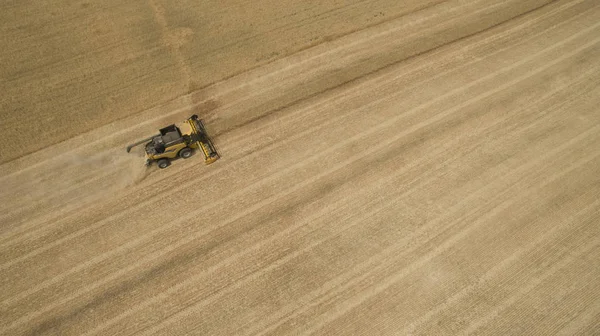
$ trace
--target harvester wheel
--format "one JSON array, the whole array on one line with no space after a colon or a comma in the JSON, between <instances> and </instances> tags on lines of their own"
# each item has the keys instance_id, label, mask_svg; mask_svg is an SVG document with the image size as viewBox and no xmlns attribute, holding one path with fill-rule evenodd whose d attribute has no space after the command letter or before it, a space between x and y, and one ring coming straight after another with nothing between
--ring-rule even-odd
<instances>
[{"instance_id":1,"label":"harvester wheel","mask_svg":"<svg viewBox=\"0 0 600 336\"><path fill-rule=\"evenodd\" d=\"M184 148L179 152L179 156L184 159L186 159L192 156L192 152L191 148L187 147L185 148Z\"/></svg>"},{"instance_id":2,"label":"harvester wheel","mask_svg":"<svg viewBox=\"0 0 600 336\"><path fill-rule=\"evenodd\" d=\"M168 159L160 159L157 164L159 168L163 169L168 167L170 164L170 163Z\"/></svg>"}]
</instances>

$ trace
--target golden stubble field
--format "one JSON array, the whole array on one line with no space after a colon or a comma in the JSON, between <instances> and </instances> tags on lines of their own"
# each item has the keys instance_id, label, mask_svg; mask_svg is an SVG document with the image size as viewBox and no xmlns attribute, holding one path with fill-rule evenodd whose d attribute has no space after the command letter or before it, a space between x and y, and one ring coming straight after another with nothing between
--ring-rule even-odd
<instances>
[{"instance_id":1,"label":"golden stubble field","mask_svg":"<svg viewBox=\"0 0 600 336\"><path fill-rule=\"evenodd\" d=\"M592 335L600 333L600 3L592 0L511 0L258 2L176 1L129 1L125 3L110 1L5 2L1 5L2 147L0 151L0 335L182 335L380 335L533 334ZM203 117L222 158L211 166L203 165L200 156L174 162L168 169L144 168L142 152L125 153L125 145L195 113Z\"/></svg>"}]
</instances>

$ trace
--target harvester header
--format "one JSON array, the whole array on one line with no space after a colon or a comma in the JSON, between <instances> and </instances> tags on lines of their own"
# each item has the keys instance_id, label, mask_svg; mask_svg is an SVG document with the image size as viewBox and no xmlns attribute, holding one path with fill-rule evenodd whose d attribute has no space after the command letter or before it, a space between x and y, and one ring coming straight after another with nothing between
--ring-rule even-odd
<instances>
[{"instance_id":1,"label":"harvester header","mask_svg":"<svg viewBox=\"0 0 600 336\"><path fill-rule=\"evenodd\" d=\"M193 153L193 149L197 149L203 153L206 164L211 164L219 158L215 148L207 134L206 130L202 122L197 115L194 115L178 125L173 124L160 129L158 134L127 146L127 152L130 152L133 147L143 144L145 144L146 165L150 165L154 162L157 162L158 167L162 169L167 168L170 164L172 160L178 157L185 159L191 157Z\"/></svg>"}]
</instances>

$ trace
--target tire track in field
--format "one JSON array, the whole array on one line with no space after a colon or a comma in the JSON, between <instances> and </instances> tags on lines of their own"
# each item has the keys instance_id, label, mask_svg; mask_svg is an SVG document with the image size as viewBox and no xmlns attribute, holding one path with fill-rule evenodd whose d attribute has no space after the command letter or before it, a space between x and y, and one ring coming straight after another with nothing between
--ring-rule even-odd
<instances>
[{"instance_id":1,"label":"tire track in field","mask_svg":"<svg viewBox=\"0 0 600 336\"><path fill-rule=\"evenodd\" d=\"M471 50L484 44L491 44L500 40L509 38L506 35L532 25L555 14L565 11L584 1L584 0L574 2L570 1L556 9L555 9L536 17L525 20L519 25L497 33L488 38L477 41L469 41L473 36L465 37L429 51L425 53L418 55L420 59L428 60L448 50L451 46L460 45L458 51L452 51L449 58L453 58L462 52L462 48ZM415 61L416 57L411 57L407 59L397 62L389 66L386 66L362 78L360 82L344 91L344 95L364 90L361 88L371 86L367 83L381 82L380 75L386 78L390 76L384 74L380 74L381 70L388 70L397 67L401 64ZM530 35L515 45L523 45L527 41L533 40L536 37L547 32L544 31ZM254 83L263 80L268 76L261 78L255 77L253 78L249 76L248 80L244 80L245 83ZM571 18L567 20L562 20L552 28L562 27L576 18ZM428 64L424 66L419 66L413 71L414 67L410 67L410 72L415 72L423 68L431 66L436 66L436 64ZM226 110L232 108L240 103L235 102L219 108ZM491 56L506 50L507 48L492 50L492 53L485 56ZM234 136L231 140L235 141L236 139L246 137L247 133L242 133ZM580 17L587 13L590 9L589 8L577 14L575 17ZM469 64L475 61L471 59L464 62L460 67L465 67ZM499 27L495 26L485 30L486 32L490 32ZM258 125L260 128L256 131L258 132L267 127ZM303 62L302 57L292 64ZM319 100L317 105L322 105L326 102ZM334 91L339 88L324 91L323 93ZM436 79L440 73L435 73L433 75ZM268 115L261 119L268 118L272 115ZM515 20L514 18L503 23ZM393 75L394 79L400 76ZM388 83L387 79L382 83ZM394 32L400 29L393 29ZM442 74L449 72L443 71ZM351 81L347 84L353 84ZM250 121L254 122L260 119ZM456 72L456 69L451 70ZM289 107L287 106L281 109Z\"/></svg>"},{"instance_id":2,"label":"tire track in field","mask_svg":"<svg viewBox=\"0 0 600 336\"><path fill-rule=\"evenodd\" d=\"M304 299L304 298L300 301L305 302L309 301L307 300L309 299ZM361 274L359 272L356 274ZM589 132L588 131L588 133L589 133Z\"/></svg>"},{"instance_id":3,"label":"tire track in field","mask_svg":"<svg viewBox=\"0 0 600 336\"><path fill-rule=\"evenodd\" d=\"M303 302L307 302L311 300L312 299L307 298L303 298L299 301Z\"/></svg>"},{"instance_id":4,"label":"tire track in field","mask_svg":"<svg viewBox=\"0 0 600 336\"><path fill-rule=\"evenodd\" d=\"M308 220L308 219L307 218L307 220ZM262 245L262 242L261 243Z\"/></svg>"},{"instance_id":5,"label":"tire track in field","mask_svg":"<svg viewBox=\"0 0 600 336\"><path fill-rule=\"evenodd\" d=\"M488 96L492 93L488 93L487 96ZM512 66L514 67L518 66L516 65ZM532 58L536 56L531 56ZM567 56L563 57L563 58L567 58L565 57ZM473 85L476 84L475 82ZM525 61L526 60L522 61L525 62ZM491 75L490 75L490 76L494 77ZM512 84L507 84L510 85ZM421 107L420 109L422 109ZM540 52L540 54L541 54L541 53ZM555 63L556 63L556 62L555 61ZM482 78L482 80L483 80L483 79ZM465 89L466 89L466 88L465 87ZM455 110L456 110L456 109L455 108ZM385 145L384 144L384 146L385 146Z\"/></svg>"},{"instance_id":6,"label":"tire track in field","mask_svg":"<svg viewBox=\"0 0 600 336\"><path fill-rule=\"evenodd\" d=\"M374 40L380 40L377 44L378 49L394 45L394 41L398 40L399 36L388 36L394 34L401 35L403 40L422 35L426 32L431 36L442 34L451 27L450 23L454 21L463 22L464 16L458 18L450 17L447 21L435 20L436 14L407 23L401 23L396 26L380 31L376 31L366 36L360 36L323 52L323 55L333 54L339 50L347 50L335 59L338 68L344 65L349 68L353 68L360 64L370 70L335 83L336 85L325 84L318 90L313 90L311 85L315 85L312 80L307 84L305 80L300 82L296 79L300 74L290 73L282 83L295 83L296 87L289 88L290 91L311 91L295 100L284 97L277 97L278 104L274 109L267 101L262 105L267 105L270 112L266 113L262 112L264 106L259 106L260 110L257 116L245 118L242 122L227 126L223 129L216 129L217 135L225 134L233 130L266 117L282 109L298 103L309 97L334 89L342 85L348 85L358 80L361 81L361 77L373 75L396 65L438 50L458 42L463 41L483 32L488 31L512 20L519 18L536 11L539 7L502 21L491 24L483 29L474 31L455 39L451 39L446 42L419 49L411 54L406 55L398 60L391 60L383 62L383 66L371 68L370 64L364 63L364 58L359 58L363 63L352 61L353 54L360 54L362 47L360 41L364 39L364 44L372 45ZM330 69L331 61L324 64L318 64L310 68L317 78L330 77L337 74ZM288 60L300 65L311 62L317 62L319 55L314 54L307 57ZM505 3L500 3L479 9L475 9L469 15L476 16ZM403 28L408 28L415 25L416 21L424 26L407 36ZM218 119L225 119L235 109L230 107L222 112ZM262 79L257 77L246 80L246 87L251 87L252 83ZM460 12L456 6L447 8L448 13ZM262 94L266 95L267 90L272 90L271 86L265 85ZM282 98L286 98L288 103L281 105ZM274 71L271 76L277 75L280 71ZM247 114L253 112L246 109L245 113ZM426 24L430 18L432 22ZM345 73L343 77L349 77ZM409 42L408 47L412 47ZM346 58L351 60L346 62Z\"/></svg>"},{"instance_id":7,"label":"tire track in field","mask_svg":"<svg viewBox=\"0 0 600 336\"><path fill-rule=\"evenodd\" d=\"M71 146L67 146L68 150L59 151L62 153L89 148L96 147L99 142L106 141L107 138L125 135L131 131L131 128L136 127L154 124L157 119L166 119L163 113L155 118L142 120L142 121L133 125L132 127L124 128L116 132L104 132L103 136L93 141L78 141L84 144L75 148ZM291 68L295 68L304 64L304 62L301 63L285 61L280 63L279 67L273 71L267 67L263 66L258 68L246 71L231 78L243 76L245 77L250 76L257 80L258 77L270 76L287 71ZM213 86L218 86L222 87L224 85L230 87L228 90L233 90L248 86L252 81L237 80L237 81L227 79L214 84ZM46 161L56 158L52 156L44 160L39 160L33 164L27 165L5 176L0 176L0 184L4 179L16 174L21 174L26 171L34 169ZM297 54L291 56L305 58L308 56L312 62L312 60L329 55L329 49L320 50L315 53L305 52L301 52L302 56ZM179 114L190 109L197 106L187 106L176 111L169 112L170 115ZM157 21L162 17L162 25L166 26L166 20L163 16L158 15ZM344 46L339 46L336 51L344 50ZM368 36L361 38L365 42L369 40ZM83 138L85 137L79 136L75 138ZM2 163L3 166L9 163ZM108 124L105 128L109 128Z\"/></svg>"},{"instance_id":8,"label":"tire track in field","mask_svg":"<svg viewBox=\"0 0 600 336\"><path fill-rule=\"evenodd\" d=\"M184 57L180 49L182 45L184 45L190 34L194 33L190 30L183 29L177 30L170 28L165 16L165 9L159 4L159 0L148 0L148 3L153 12L155 21L158 25L162 33L163 42L171 51L182 76L182 80L185 82L186 92L192 91L193 85L193 78L191 68L189 62Z\"/></svg>"},{"instance_id":9,"label":"tire track in field","mask_svg":"<svg viewBox=\"0 0 600 336\"><path fill-rule=\"evenodd\" d=\"M446 73L445 71L444 73ZM211 173L210 175L212 175ZM168 178L167 177L167 179L168 179Z\"/></svg>"},{"instance_id":10,"label":"tire track in field","mask_svg":"<svg viewBox=\"0 0 600 336\"><path fill-rule=\"evenodd\" d=\"M302 301L305 302L307 301ZM590 133L589 131L588 133Z\"/></svg>"},{"instance_id":11,"label":"tire track in field","mask_svg":"<svg viewBox=\"0 0 600 336\"><path fill-rule=\"evenodd\" d=\"M366 218L370 215L383 211L383 209L389 208L395 203L393 199L387 200L387 199L373 207L372 211L367 212L359 218ZM526 127L525 130L528 130L535 127L537 124L542 122L544 120L540 120ZM272 329L276 327L284 321L280 321L273 326L271 326L267 329ZM284 314L283 312L289 309L285 307L281 309L279 314ZM461 204L465 203L472 199L468 197L465 201L461 202ZM559 110L562 105L559 104L556 109ZM308 299L303 298L302 302L307 302ZM405 239L414 239L413 235L410 237ZM360 220L355 223L360 223ZM415 235L419 234L417 232ZM286 315L290 313L285 313Z\"/></svg>"},{"instance_id":12,"label":"tire track in field","mask_svg":"<svg viewBox=\"0 0 600 336\"><path fill-rule=\"evenodd\" d=\"M245 254L253 250L256 250L267 245L275 244L282 238L288 237L297 234L292 230L297 230L301 227L309 223L314 226L314 220L323 216L323 212L312 212L309 217L305 218L299 223L276 234L266 240L264 240L249 249L244 249ZM262 271L274 268L278 266L301 253L306 251L309 247L307 247L292 256L283 258L286 260L278 260L275 265L271 265ZM217 269L224 264L228 264L230 258L223 260L217 265L210 268L203 272L209 272ZM327 236L320 236L319 240L310 246L321 244L325 240L332 237L331 235ZM388 184L391 178L385 178L375 183L379 184ZM338 208L337 204L333 204L327 207L330 211L334 208ZM168 296L167 292L159 295L164 298ZM139 306L134 309L128 310L128 314L134 310L138 310ZM168 293L174 292L175 288L171 288ZM241 281L245 283L251 279L245 279ZM438 149L440 153L444 151L444 148ZM437 156L433 152L430 156ZM93 330L102 328L99 326ZM447 146L452 146L452 144L447 144ZM364 178L368 180L370 178L366 177ZM339 201L335 203L344 203ZM354 220L352 223L356 223ZM177 284L176 287L180 287ZM395 198L399 196L394 196Z\"/></svg>"},{"instance_id":13,"label":"tire track in field","mask_svg":"<svg viewBox=\"0 0 600 336\"><path fill-rule=\"evenodd\" d=\"M487 223L492 226L499 225L499 227L483 227L469 236L483 239L476 244L468 238L426 264L386 291L390 295L381 295L370 300L361 306L359 311L364 311L364 318L371 321L374 328L379 327L390 330L399 330L401 325L405 324L425 309L436 307L442 300L455 292L448 289L457 290L473 282L468 280L478 277L480 265L474 270L474 274L452 274L442 283L438 283L436 287L444 287L448 290L434 289L432 293L424 293L423 297L412 304L407 303L406 309L398 313L395 327L389 327L390 321L383 316L378 316L378 312L394 310L395 304L410 294L406 289L428 281L427 277L433 266L449 260L462 260L474 258L484 260L485 270L498 261L507 256L506 252L513 250L527 242L527 237L536 237L544 233L547 221L556 216L562 219L562 223L569 218L572 209L571 205L582 204L582 200L593 201L593 193L586 192L585 179L594 176L592 167L589 163L585 169L568 175L576 180L573 185L568 187L558 196L542 192L543 197L539 198L532 195L524 202L513 204L509 212L513 213L525 209L522 203L545 208L549 204L561 203L560 208L551 206L546 211L537 209L526 214L524 218L515 218L508 215L505 220L492 220ZM425 335L445 334L457 334L456 327L460 327L460 321L467 321L472 319L472 315L465 315L461 318L451 315L456 320L455 324L444 324L433 322L428 325L437 329L434 331L418 332ZM346 326L352 328L352 318L357 312L353 313L327 329L338 328L341 332ZM589 220L585 228L589 235L589 230L593 229ZM578 220L582 214L571 216L572 220ZM526 273L518 272L519 276L528 279ZM496 297L502 294L502 290L495 292ZM481 297L481 295L473 294L469 298ZM585 236L582 232L578 231L577 236ZM544 261L548 265L551 256ZM490 301L482 300L489 306ZM560 179L555 184L563 184ZM537 268L544 263L537 263ZM522 224L529 222L526 226ZM524 267L520 269L530 269ZM518 242L514 240L523 240Z\"/></svg>"},{"instance_id":14,"label":"tire track in field","mask_svg":"<svg viewBox=\"0 0 600 336\"><path fill-rule=\"evenodd\" d=\"M307 60L314 60L331 54L330 49L323 46L319 46L318 50L313 50L314 48L295 54L276 64L279 68L274 71L268 71L267 76L287 71L291 68L300 66ZM247 86L260 77L266 76L261 73L269 67L262 67L252 71L248 71L235 77L242 77L237 81L222 81L213 85L216 86L222 86L224 82L228 86L232 86L236 89ZM130 132L130 127L116 132L109 132L110 135L102 137L94 141L80 141L85 144L76 149L82 149L88 147L94 147L98 142L105 141L109 137L123 136ZM341 52L346 44L349 47L356 45L358 39L367 42L372 39L372 33L368 33L364 30L376 30L371 28L360 30L366 34L357 39L348 39L345 44L339 45L334 49L344 55L348 52ZM158 119L165 119L164 114L155 118L142 120L134 126L137 127L152 124ZM44 160L40 160L34 164L27 165L19 170L8 175L21 173L24 171L32 169L40 165ZM186 110L189 110L190 106L169 114L181 113ZM385 29L394 32L402 28L394 27ZM485 29L472 34L473 35L492 28L491 26ZM6 175L0 178L0 184L3 179L9 177ZM376 34L384 35L387 33L378 31ZM511 21L516 18L512 17L503 22ZM249 76L254 78L248 81L244 80ZM458 40L452 40L445 45L447 45ZM559 0L552 0L548 3L553 3ZM527 13L535 11L534 8ZM361 34L353 33L353 36ZM68 146L69 150L75 150ZM431 15L432 19L436 15ZM500 23L492 27L495 27L502 23ZM524 15L522 12L519 17ZM84 138L80 136L76 138ZM402 62L402 59L397 62ZM376 26L378 28L381 24Z\"/></svg>"},{"instance_id":15,"label":"tire track in field","mask_svg":"<svg viewBox=\"0 0 600 336\"><path fill-rule=\"evenodd\" d=\"M502 86L504 87L502 88L505 88L515 83L510 83ZM554 62L553 62L548 66L551 66L557 63L556 61ZM592 45L596 43L597 42L593 42L588 45ZM481 97L477 97L478 99ZM576 51L574 54L577 53ZM457 109L460 108L459 106ZM530 73L527 74L530 75ZM584 48L585 50L585 47Z\"/></svg>"},{"instance_id":16,"label":"tire track in field","mask_svg":"<svg viewBox=\"0 0 600 336\"><path fill-rule=\"evenodd\" d=\"M568 256L566 256L555 265L548 270L545 270L541 275L530 281L524 286L519 288L515 293L504 301L490 313L474 321L472 321L464 331L465 334L472 334L498 316L502 312L517 302L517 300L541 284L550 277L562 269L570 265L582 255L590 253L595 250L597 250L600 244L600 238L596 237L596 238L571 252Z\"/></svg>"},{"instance_id":17,"label":"tire track in field","mask_svg":"<svg viewBox=\"0 0 600 336\"><path fill-rule=\"evenodd\" d=\"M426 324L431 324L431 320L437 315L448 309L451 306L455 306L466 297L473 295L474 291L479 291L492 287L491 283L495 278L506 276L511 267L516 267L518 264L523 263L523 259L540 251L552 251L549 244L558 241L567 242L574 234L574 228L567 226L554 226L532 241L525 246L516 248L518 249L508 257L498 263L486 272L473 284L466 286L459 291L431 310L402 330L400 334L407 335L411 335L415 334L416 330ZM590 210L597 210L597 206L600 205L600 201L596 201L586 206L581 210L577 212L577 216ZM524 266L519 265L520 269L536 268L536 260L531 261L527 260ZM511 277L510 281L515 281ZM578 226L585 226L581 224Z\"/></svg>"},{"instance_id":18,"label":"tire track in field","mask_svg":"<svg viewBox=\"0 0 600 336\"><path fill-rule=\"evenodd\" d=\"M330 312L317 323L313 323L312 328L306 333L314 333L356 308L374 295L382 293L386 289L415 269L423 265L434 257L441 255L446 249L464 238L478 227L486 219L491 218L504 211L521 199L532 194L535 189L519 195L515 198L503 201L500 205L496 206L487 214L475 220L473 224L463 227L457 227L454 234L425 254L419 254L419 258L403 268L401 272L397 272L376 283L366 296L349 298L344 306ZM370 258L370 262L362 264L351 271L355 276L348 283L335 285L334 293L328 293L327 297L319 300L311 305L318 305L330 298L358 283L374 276L377 271L385 271L385 269L391 269L390 260L395 258L386 258L393 256L402 256L416 251L417 247L412 248L400 254L396 244L385 251ZM591 134L598 134L599 126L595 126L561 146L543 155L543 160L566 150ZM586 157L570 164L568 169L557 174L543 183L539 188L544 187L580 167L598 158L600 154L595 154L592 158ZM541 162L541 158L519 167L519 172L531 167L533 163ZM379 264L374 267L369 264ZM476 212L471 210L471 214Z\"/></svg>"},{"instance_id":19,"label":"tire track in field","mask_svg":"<svg viewBox=\"0 0 600 336\"><path fill-rule=\"evenodd\" d=\"M166 30L165 36L166 35L170 34L169 33L166 21L163 15L162 14L162 10L156 6L152 6L157 14L157 21L162 28L163 26L163 30ZM177 54L181 55L177 48L175 48L176 50L174 51L177 56ZM316 57L317 59L321 56L317 55ZM287 70L287 68L283 69L279 69L282 70ZM264 92L258 92L259 94ZM293 65L296 66L297 68L297 65ZM266 86L269 87L269 85Z\"/></svg>"},{"instance_id":20,"label":"tire track in field","mask_svg":"<svg viewBox=\"0 0 600 336\"><path fill-rule=\"evenodd\" d=\"M537 278L540 273L554 272L558 270L556 265L566 256L564 251L571 250L573 242L584 241L594 233L593 220L593 214L597 212L597 208L586 206L579 210L563 208L564 202L561 207L565 212L560 211L556 208L549 209L551 213L545 214L531 223L537 227L536 232L531 232L531 237L543 236L550 239L536 239L538 244L527 244L526 250L519 246L516 253L498 263L474 282L464 287L444 300L441 307L437 307L420 318L402 331L409 335L420 334L424 335L445 333L458 334L467 334L460 331L468 326L464 322L475 320L479 317L488 315L502 301L506 300L505 295L512 295L513 289L519 288L521 283L525 284L531 279ZM553 214L561 218L559 229L562 235L556 235L556 226L547 231L555 233L550 237L544 232L545 226L543 222L548 220ZM577 196L575 200L569 200L569 204L578 203L583 197L589 205L594 193L588 192L583 195ZM527 229L520 237L526 237L531 230L531 225L526 225ZM431 313L441 315L430 321L426 321L433 317ZM571 225L570 220L576 220L577 224ZM573 211L577 212L569 220L569 218ZM418 326L425 327L414 331ZM539 254L545 250L546 254ZM513 226L520 225L515 222Z\"/></svg>"},{"instance_id":21,"label":"tire track in field","mask_svg":"<svg viewBox=\"0 0 600 336\"><path fill-rule=\"evenodd\" d=\"M38 226L40 225L33 225L32 223L33 226L39 229L42 229ZM570 3L569 2L569 6L572 6L574 4ZM562 8L563 7L559 8L562 9Z\"/></svg>"}]
</instances>

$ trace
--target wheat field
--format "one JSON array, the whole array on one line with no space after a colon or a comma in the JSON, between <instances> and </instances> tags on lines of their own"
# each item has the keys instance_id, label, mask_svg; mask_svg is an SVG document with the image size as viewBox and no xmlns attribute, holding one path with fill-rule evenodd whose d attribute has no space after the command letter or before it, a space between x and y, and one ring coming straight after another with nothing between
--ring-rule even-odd
<instances>
[{"instance_id":1,"label":"wheat field","mask_svg":"<svg viewBox=\"0 0 600 336\"><path fill-rule=\"evenodd\" d=\"M305 1L127 1L3 2L1 64L3 147L0 151L0 335L600 335L600 2L592 0ZM165 170L145 166L141 148L126 154L124 146L197 113L203 120L222 159L206 167L200 154L175 162Z\"/></svg>"}]
</instances>

